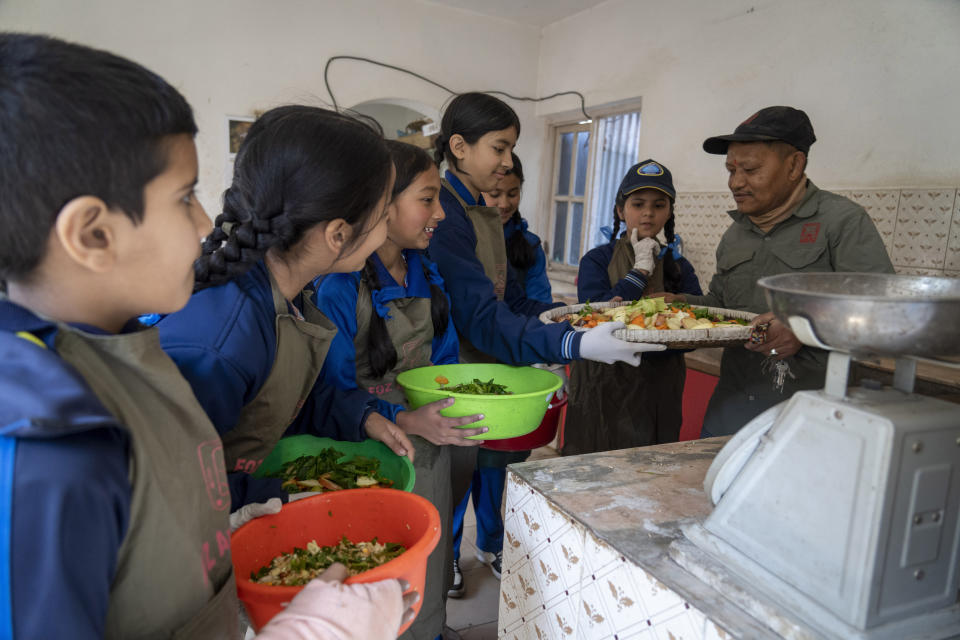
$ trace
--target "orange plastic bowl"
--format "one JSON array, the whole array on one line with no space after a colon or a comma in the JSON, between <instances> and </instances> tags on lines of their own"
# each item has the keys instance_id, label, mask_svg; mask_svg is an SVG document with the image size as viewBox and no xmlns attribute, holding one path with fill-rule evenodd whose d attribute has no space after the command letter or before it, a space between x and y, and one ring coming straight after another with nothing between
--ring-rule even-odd
<instances>
[{"instance_id":1,"label":"orange plastic bowl","mask_svg":"<svg viewBox=\"0 0 960 640\"><path fill-rule=\"evenodd\" d=\"M250 579L251 573L270 563L274 557L315 540L320 546L337 544L344 535L353 542L371 541L375 536L382 542L398 542L408 549L398 557L378 567L348 578L345 583L368 583L390 578L404 579L423 596L427 558L439 542L441 525L437 509L426 499L415 494L393 489L353 489L321 494L286 504L279 514L256 518L234 532L231 538L232 560L236 576L238 594L256 631L260 629L289 602L303 587L270 586L253 583ZM422 598L412 607L419 613ZM410 627L409 623L400 628L398 635Z\"/></svg>"}]
</instances>

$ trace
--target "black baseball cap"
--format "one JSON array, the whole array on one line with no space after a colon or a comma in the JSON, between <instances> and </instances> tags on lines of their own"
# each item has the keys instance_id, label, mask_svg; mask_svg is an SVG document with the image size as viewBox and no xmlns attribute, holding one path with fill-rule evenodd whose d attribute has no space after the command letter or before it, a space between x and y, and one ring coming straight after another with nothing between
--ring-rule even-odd
<instances>
[{"instance_id":1,"label":"black baseball cap","mask_svg":"<svg viewBox=\"0 0 960 640\"><path fill-rule=\"evenodd\" d=\"M617 192L624 197L640 189L652 188L663 192L673 200L677 197L673 184L671 172L663 165L651 159L647 159L631 167L621 182Z\"/></svg>"},{"instance_id":2,"label":"black baseball cap","mask_svg":"<svg viewBox=\"0 0 960 640\"><path fill-rule=\"evenodd\" d=\"M810 147L816 140L812 125L805 111L786 106L771 106L758 111L737 126L733 134L711 137L704 141L703 148L707 153L725 155L730 142L781 141L788 143L804 153L808 153Z\"/></svg>"}]
</instances>

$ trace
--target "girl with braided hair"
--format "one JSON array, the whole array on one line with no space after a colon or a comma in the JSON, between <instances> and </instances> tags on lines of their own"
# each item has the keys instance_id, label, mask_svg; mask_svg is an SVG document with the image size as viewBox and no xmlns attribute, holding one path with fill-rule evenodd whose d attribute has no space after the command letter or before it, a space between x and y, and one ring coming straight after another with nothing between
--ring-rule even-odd
<instances>
[{"instance_id":1,"label":"girl with braided hair","mask_svg":"<svg viewBox=\"0 0 960 640\"><path fill-rule=\"evenodd\" d=\"M636 300L651 292L698 293L701 289L693 267L681 254L679 238L674 233L676 195L670 170L650 158L631 167L620 184L615 201L613 234L610 242L595 248L581 258L578 279L578 297L581 303L615 300ZM685 375L684 353L675 349L648 354L638 368L587 362L574 363L571 367L568 408L561 454L571 455L658 444L677 441L682 423L682 397ZM656 238L662 230L667 244L663 247ZM627 228L618 236L622 224ZM624 398L637 399L625 403Z\"/></svg>"},{"instance_id":2,"label":"girl with braided hair","mask_svg":"<svg viewBox=\"0 0 960 640\"><path fill-rule=\"evenodd\" d=\"M403 428L415 446L416 481L413 492L430 500L440 512L442 539L428 560L423 603L418 617L404 637L433 639L441 635L445 618L446 574L450 563L452 498L450 480L450 451L454 446L474 447L483 441L465 439L486 432L486 428L460 428L483 417L446 418L439 411L454 403L450 397L414 410L407 410L402 389L395 382L397 374L415 367L459 362L459 342L450 314L449 300L436 267L423 253L444 215L438 199L441 183L439 170L425 150L403 142L387 141L396 170L386 240L367 260L363 269L354 273L335 273L317 280L315 296L317 308L339 328L320 377L324 382L345 389L361 388L378 397L380 413Z\"/></svg>"},{"instance_id":3,"label":"girl with braided hair","mask_svg":"<svg viewBox=\"0 0 960 640\"><path fill-rule=\"evenodd\" d=\"M519 157L513 152L512 157L513 166L492 190L483 194L484 200L490 205L496 207L499 211L504 233L508 261L514 269L527 297L545 303L553 303L551 287L546 271L546 258L540 238L529 230L527 220L522 217L519 211L519 205L524 177L522 165Z\"/></svg>"},{"instance_id":4,"label":"girl with braided hair","mask_svg":"<svg viewBox=\"0 0 960 640\"><path fill-rule=\"evenodd\" d=\"M502 222L497 208L488 206L482 194L493 190L513 166L512 153L520 133L520 120L513 108L490 94L469 92L454 97L445 109L436 143L436 160L447 163L439 199L446 217L430 240L429 255L437 264L451 298L451 313L461 341L460 358L463 362L499 362L514 365L541 363L565 363L580 359L639 365L642 351L661 350L663 346L624 342L611 335L623 323L606 323L588 331L577 332L567 323L542 324L538 314L560 305L528 298L508 261ZM452 449L452 483L456 500L465 495L471 486L478 457L475 448ZM499 578L503 544L501 527L482 543L483 560ZM502 457L495 464L503 466Z\"/></svg>"},{"instance_id":5,"label":"girl with braided hair","mask_svg":"<svg viewBox=\"0 0 960 640\"><path fill-rule=\"evenodd\" d=\"M221 436L234 509L273 496L286 497L276 480L254 482L250 476L283 435L306 432L354 442L369 437L385 442L396 454L413 456L412 444L397 426L376 412L377 400L364 390L344 391L316 382L337 328L328 320L309 322L303 319L303 290L318 274L357 271L386 237L387 213L394 172L382 135L357 119L323 109L305 106L284 106L267 111L252 125L238 153L232 183L225 193L223 208L197 262L195 292L184 309L158 321L162 347L177 364Z\"/></svg>"}]
</instances>

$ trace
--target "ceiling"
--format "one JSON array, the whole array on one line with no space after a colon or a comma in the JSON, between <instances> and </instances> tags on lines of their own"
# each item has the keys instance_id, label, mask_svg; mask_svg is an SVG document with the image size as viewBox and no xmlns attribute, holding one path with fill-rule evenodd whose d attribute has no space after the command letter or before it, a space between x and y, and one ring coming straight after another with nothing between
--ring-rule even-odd
<instances>
[{"instance_id":1,"label":"ceiling","mask_svg":"<svg viewBox=\"0 0 960 640\"><path fill-rule=\"evenodd\" d=\"M531 26L542 27L605 2L607 0L427 0L433 3L458 8Z\"/></svg>"}]
</instances>

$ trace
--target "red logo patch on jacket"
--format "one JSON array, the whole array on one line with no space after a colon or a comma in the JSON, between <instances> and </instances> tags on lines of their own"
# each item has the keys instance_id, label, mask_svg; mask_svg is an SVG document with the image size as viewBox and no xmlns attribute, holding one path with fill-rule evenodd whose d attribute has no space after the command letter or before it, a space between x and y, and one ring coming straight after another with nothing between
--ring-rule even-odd
<instances>
[{"instance_id":1,"label":"red logo patch on jacket","mask_svg":"<svg viewBox=\"0 0 960 640\"><path fill-rule=\"evenodd\" d=\"M811 223L806 223L802 226L799 243L815 243L819 234L820 228L820 222L813 222Z\"/></svg>"}]
</instances>

